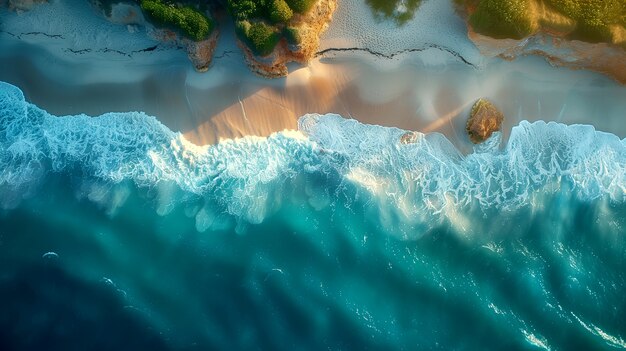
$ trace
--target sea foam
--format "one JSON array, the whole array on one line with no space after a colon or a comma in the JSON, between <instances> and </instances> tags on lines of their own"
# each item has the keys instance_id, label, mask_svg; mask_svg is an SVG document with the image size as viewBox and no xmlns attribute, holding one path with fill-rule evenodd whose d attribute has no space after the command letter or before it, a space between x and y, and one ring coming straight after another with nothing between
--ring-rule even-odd
<instances>
[{"instance_id":1,"label":"sea foam","mask_svg":"<svg viewBox=\"0 0 626 351\"><path fill-rule=\"evenodd\" d=\"M83 115L56 117L27 102L19 88L0 82L0 197L3 207L13 207L23 198L36 191L50 173L66 173L113 186L130 182L141 188L156 189L159 194L159 212L165 214L186 198L202 199L203 205L193 213L201 230L210 227L216 216L226 214L246 223L258 223L290 197L306 197L313 207L323 207L337 200L339 191L349 200L365 193L378 207L396 210L408 219L464 207L514 209L527 204L532 194L541 191L557 191L565 182L579 200L590 201L602 196L619 203L626 201L626 142L611 134L596 131L592 126L537 122L523 122L513 128L508 144L501 150L498 134L468 155L462 155L443 135L415 133L415 142L406 144L399 142L405 130L364 124L336 115L306 115L299 120L299 132L280 132L265 138L245 138L227 141L211 146L197 146L186 140L182 134L171 131L155 118L139 112L110 113L97 117ZM111 190L100 185L98 192Z\"/></svg>"}]
</instances>

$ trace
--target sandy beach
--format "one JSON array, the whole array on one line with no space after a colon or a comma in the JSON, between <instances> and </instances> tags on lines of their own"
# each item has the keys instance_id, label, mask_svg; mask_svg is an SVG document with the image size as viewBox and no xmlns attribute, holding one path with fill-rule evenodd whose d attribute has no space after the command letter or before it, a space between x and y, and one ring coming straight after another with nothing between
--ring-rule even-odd
<instances>
[{"instance_id":1,"label":"sandy beach","mask_svg":"<svg viewBox=\"0 0 626 351\"><path fill-rule=\"evenodd\" d=\"M599 130L615 133L622 138L626 136L626 127L621 121L626 114L626 88L599 74L552 67L541 58L525 57L512 62L482 58L466 37L465 28L446 2L426 1L414 21L425 21L430 15L445 19L432 26L420 26L421 36L413 35L412 21L391 36L395 23L375 22L365 6L352 18L345 8L354 1L343 0L340 5L330 29L322 38L321 55L307 67L292 66L289 77L270 80L258 77L249 71L235 42L234 31L228 24L223 28L213 65L208 73L196 73L181 50L165 47L154 52L102 58L95 53L82 57L67 52L67 46L78 48L87 43L81 39L62 39L45 36L15 36L20 25L7 21L0 38L0 79L22 88L28 100L56 115L85 114L96 116L107 112L142 111L155 116L171 129L182 132L186 138L197 144L212 144L224 139L248 136L266 136L278 131L297 128L297 118L307 113L336 113L368 123L426 132L441 132L465 152L472 148L463 129L471 106L480 97L490 98L505 114L504 135L522 120L554 120L570 124L592 124ZM364 31L357 23L372 23L371 35L348 36L346 32ZM385 36L393 38L395 44L385 46L387 51L378 51ZM151 45L150 39L138 37L132 45ZM61 28L62 24L42 23L42 30ZM119 29L117 25L101 21L98 26ZM16 15L2 11L5 19ZM123 29L115 35L125 36ZM18 16L38 16L27 13Z\"/></svg>"}]
</instances>

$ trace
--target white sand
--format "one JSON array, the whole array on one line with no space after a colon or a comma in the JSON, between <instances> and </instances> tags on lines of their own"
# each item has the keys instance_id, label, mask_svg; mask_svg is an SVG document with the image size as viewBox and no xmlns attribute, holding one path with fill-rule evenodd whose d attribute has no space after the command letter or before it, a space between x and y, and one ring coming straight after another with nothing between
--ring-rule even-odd
<instances>
[{"instance_id":1,"label":"white sand","mask_svg":"<svg viewBox=\"0 0 626 351\"><path fill-rule=\"evenodd\" d=\"M376 60L377 65L383 65L389 67L398 66L408 59L415 61L423 61L427 64L435 63L439 65L444 64L449 60L456 61L451 55L434 48L428 49L420 53L402 53L408 50L421 49L435 46L453 50L461 55L470 62L477 65L481 65L483 59L476 47L467 39L465 22L454 12L452 0L425 0L415 14L414 18L399 28L393 21L381 21L376 19L369 7L365 5L363 0L340 0L329 30L323 36L321 50L332 48L366 48L385 55L398 55L390 60Z\"/></svg>"},{"instance_id":2,"label":"white sand","mask_svg":"<svg viewBox=\"0 0 626 351\"><path fill-rule=\"evenodd\" d=\"M447 1L427 0L415 19L399 31L389 22L375 23L368 9L357 0L340 0L340 6L330 30L324 37L321 48L340 47L365 47L390 55L403 50L436 44L458 52L476 68L463 62L450 53L436 49L404 54L391 59L375 57L363 52L330 53L312 62L309 67L297 68L286 78L270 80L257 77L249 72L235 43L232 26L223 28L213 67L205 74L194 72L184 53L172 47L131 56L100 54L95 49L110 45L124 51L136 46L154 45L143 29L129 34L126 26L111 24L101 18L91 31L67 33L63 29L74 31L89 24L81 22L65 26L77 13L46 22L44 13L36 12L20 15L0 13L4 31L26 30L29 25L32 31L53 31L63 35L61 39L29 34L18 38L0 32L0 79L18 85L31 101L57 115L85 113L95 115L107 112L140 110L156 116L171 129L180 131L197 144L213 143L221 139L252 135L265 136L284 129L295 129L298 116L311 112L333 112L369 123L429 132L441 131L464 150L471 148L464 132L465 119L472 103L479 97L490 97L506 113L505 133L522 119L557 120L566 123L593 124L598 129L626 137L626 124L621 122L626 114L626 88L598 74L550 67L542 58L525 58L512 62L483 59L465 36L464 28ZM68 53L67 48L78 49L86 46L93 49L88 56ZM73 11L94 11L90 6L84 4ZM353 17L349 16L348 6L354 6ZM360 26L369 22L372 30ZM66 3L71 0L56 0L57 3Z\"/></svg>"}]
</instances>

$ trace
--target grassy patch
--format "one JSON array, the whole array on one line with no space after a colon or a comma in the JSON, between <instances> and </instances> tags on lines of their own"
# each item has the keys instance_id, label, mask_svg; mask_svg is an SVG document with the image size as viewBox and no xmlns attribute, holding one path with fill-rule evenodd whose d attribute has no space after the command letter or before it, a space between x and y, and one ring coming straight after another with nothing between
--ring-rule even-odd
<instances>
[{"instance_id":1,"label":"grassy patch","mask_svg":"<svg viewBox=\"0 0 626 351\"><path fill-rule=\"evenodd\" d=\"M479 2L475 12L471 15L469 21L473 28L478 32L497 38L511 38L520 39L533 33L532 16L530 8L529 0L483 0Z\"/></svg>"},{"instance_id":2,"label":"grassy patch","mask_svg":"<svg viewBox=\"0 0 626 351\"><path fill-rule=\"evenodd\" d=\"M414 14L421 2L421 0L366 0L367 3L378 18L394 19L400 26L413 18Z\"/></svg>"},{"instance_id":3,"label":"grassy patch","mask_svg":"<svg viewBox=\"0 0 626 351\"><path fill-rule=\"evenodd\" d=\"M283 36L285 37L289 44L298 45L302 44L302 35L301 30L295 27L286 27L283 31Z\"/></svg>"},{"instance_id":4,"label":"grassy patch","mask_svg":"<svg viewBox=\"0 0 626 351\"><path fill-rule=\"evenodd\" d=\"M251 23L246 20L242 21L239 21L236 26L237 33L256 55L265 56L270 54L280 39L280 33L273 27L263 22L257 22Z\"/></svg>"},{"instance_id":5,"label":"grassy patch","mask_svg":"<svg viewBox=\"0 0 626 351\"><path fill-rule=\"evenodd\" d=\"M577 22L577 27L572 35L576 38L594 42L603 41L611 41L612 37L611 33L610 26L615 25L619 25L626 26L626 0L546 0L546 2L556 10L573 19Z\"/></svg>"},{"instance_id":6,"label":"grassy patch","mask_svg":"<svg viewBox=\"0 0 626 351\"><path fill-rule=\"evenodd\" d=\"M183 34L191 39L198 41L206 39L210 34L214 28L214 24L211 19L201 12L189 6L180 6L176 4L167 3L161 0L141 0L141 8L146 14L158 24L180 30Z\"/></svg>"},{"instance_id":7,"label":"grassy patch","mask_svg":"<svg viewBox=\"0 0 626 351\"><path fill-rule=\"evenodd\" d=\"M302 40L302 36L295 27L290 27L290 21L295 13L304 13L310 10L318 0L226 0L228 10L236 21L236 30L238 35L256 55L265 56L271 53L281 38L285 37L290 44L300 44Z\"/></svg>"},{"instance_id":8,"label":"grassy patch","mask_svg":"<svg viewBox=\"0 0 626 351\"><path fill-rule=\"evenodd\" d=\"M610 27L619 26L626 28L626 0L542 0L550 8L575 22L575 28L570 35L571 38L591 42L611 42L614 38ZM530 10L532 0L454 0L458 4L463 4L475 9L469 20L471 25L477 32L497 38L514 38L519 39L534 33L533 15Z\"/></svg>"},{"instance_id":9,"label":"grassy patch","mask_svg":"<svg viewBox=\"0 0 626 351\"><path fill-rule=\"evenodd\" d=\"M256 19L276 23L287 23L291 18L294 13L304 13L310 10L318 0L226 0L227 7L231 15L237 20L251 20Z\"/></svg>"},{"instance_id":10,"label":"grassy patch","mask_svg":"<svg viewBox=\"0 0 626 351\"><path fill-rule=\"evenodd\" d=\"M268 8L269 16L270 20L274 23L287 23L291 19L293 15L293 11L285 1L286 0L270 0Z\"/></svg>"},{"instance_id":11,"label":"grassy patch","mask_svg":"<svg viewBox=\"0 0 626 351\"><path fill-rule=\"evenodd\" d=\"M305 13L309 11L317 1L318 0L286 0L286 2L293 11L299 13Z\"/></svg>"},{"instance_id":12,"label":"grassy patch","mask_svg":"<svg viewBox=\"0 0 626 351\"><path fill-rule=\"evenodd\" d=\"M236 20L241 21L250 19L254 18L263 17L265 11L266 4L265 0L254 1L256 0L227 0L227 7L229 12Z\"/></svg>"}]
</instances>

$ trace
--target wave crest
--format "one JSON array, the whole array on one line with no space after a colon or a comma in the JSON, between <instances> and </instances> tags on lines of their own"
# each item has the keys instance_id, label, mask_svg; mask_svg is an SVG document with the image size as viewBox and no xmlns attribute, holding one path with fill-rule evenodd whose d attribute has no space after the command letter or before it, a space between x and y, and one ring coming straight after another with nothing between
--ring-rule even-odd
<instances>
[{"instance_id":1,"label":"wave crest","mask_svg":"<svg viewBox=\"0 0 626 351\"><path fill-rule=\"evenodd\" d=\"M141 187L168 188L205 200L205 205L197 213L196 220L205 224L223 212L249 222L258 223L290 196L305 196L313 206L322 206L336 200L332 194L349 189L363 191L379 203L390 203L407 217L440 212L447 208L477 204L485 208L515 208L527 204L532 193L551 184L570 183L577 197L587 201L606 195L613 201L626 201L626 142L611 134L599 132L590 126L525 121L513 128L510 139L504 149L499 149L499 134L467 156L462 155L443 135L414 133L412 143L400 143L405 130L363 124L337 115L305 115L299 121L299 132L280 132L266 138L244 138L201 147L188 142L182 134L172 132L153 117L138 112L110 113L97 117L83 115L56 117L26 102L20 89L0 82L0 187L4 207L9 207L37 188L48 172L77 172L83 177L114 184L130 181ZM176 194L164 200L166 209L177 205Z\"/></svg>"},{"instance_id":2,"label":"wave crest","mask_svg":"<svg viewBox=\"0 0 626 351\"><path fill-rule=\"evenodd\" d=\"M523 121L512 130L509 142L503 150L498 149L500 134L496 133L486 144L477 146L472 154L463 157L443 135L436 133L426 135L416 132L415 142L406 144L400 142L401 137L407 132L399 129L360 124L356 121L344 119L336 115L307 115L300 120L299 128L321 147L346 155L348 162L347 172L359 181L360 176L354 173L369 174L386 193L412 197L414 205L419 207L422 200L432 204L467 204L477 199L483 206L498 206L514 207L524 204L532 191L551 183L571 182L580 198L590 200L606 195L615 201L623 202L625 198L626 154L625 141L612 134L599 132L589 125L567 125L540 121L533 123ZM362 181L365 187L375 188Z\"/></svg>"}]
</instances>

